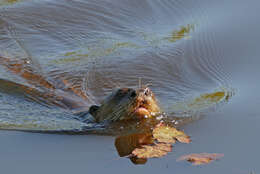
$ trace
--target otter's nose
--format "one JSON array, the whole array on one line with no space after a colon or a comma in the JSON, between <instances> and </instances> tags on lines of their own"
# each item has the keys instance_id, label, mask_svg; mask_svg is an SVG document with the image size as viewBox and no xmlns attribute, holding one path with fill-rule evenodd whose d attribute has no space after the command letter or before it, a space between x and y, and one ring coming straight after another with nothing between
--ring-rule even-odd
<instances>
[{"instance_id":1,"label":"otter's nose","mask_svg":"<svg viewBox=\"0 0 260 174\"><path fill-rule=\"evenodd\" d=\"M146 96L152 95L151 94L151 92L149 88L145 88L144 91L143 91Z\"/></svg>"}]
</instances>

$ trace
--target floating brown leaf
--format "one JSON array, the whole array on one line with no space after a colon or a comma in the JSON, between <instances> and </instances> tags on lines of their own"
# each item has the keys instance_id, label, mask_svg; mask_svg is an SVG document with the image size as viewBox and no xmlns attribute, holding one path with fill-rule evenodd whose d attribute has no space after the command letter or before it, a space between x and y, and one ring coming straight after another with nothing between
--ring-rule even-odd
<instances>
[{"instance_id":1,"label":"floating brown leaf","mask_svg":"<svg viewBox=\"0 0 260 174\"><path fill-rule=\"evenodd\" d=\"M140 148L137 148L131 153L135 156L139 158L156 158L161 157L166 155L167 153L172 151L172 146L171 144L161 143L157 143L159 144L149 145L145 145Z\"/></svg>"},{"instance_id":2,"label":"floating brown leaf","mask_svg":"<svg viewBox=\"0 0 260 174\"><path fill-rule=\"evenodd\" d=\"M191 141L189 137L182 131L178 131L176 128L164 125L164 124L161 123L157 125L155 129L154 127L153 133L153 137L159 142L168 143L175 143L176 139L180 142L185 143L190 143Z\"/></svg>"},{"instance_id":3,"label":"floating brown leaf","mask_svg":"<svg viewBox=\"0 0 260 174\"><path fill-rule=\"evenodd\" d=\"M159 142L166 143L175 143L176 141L173 136L173 132L175 131L175 128L162 125L161 123L160 125L156 125L158 126L153 130L153 134L152 132L154 138Z\"/></svg>"},{"instance_id":4,"label":"floating brown leaf","mask_svg":"<svg viewBox=\"0 0 260 174\"><path fill-rule=\"evenodd\" d=\"M179 161L186 160L190 162L194 165L198 165L207 164L224 156L224 154L212 153L201 153L199 154L191 154L182 156L176 161Z\"/></svg>"},{"instance_id":5,"label":"floating brown leaf","mask_svg":"<svg viewBox=\"0 0 260 174\"><path fill-rule=\"evenodd\" d=\"M177 136L176 138L179 142L184 143L190 143L191 141L190 137L184 134L185 135Z\"/></svg>"}]
</instances>

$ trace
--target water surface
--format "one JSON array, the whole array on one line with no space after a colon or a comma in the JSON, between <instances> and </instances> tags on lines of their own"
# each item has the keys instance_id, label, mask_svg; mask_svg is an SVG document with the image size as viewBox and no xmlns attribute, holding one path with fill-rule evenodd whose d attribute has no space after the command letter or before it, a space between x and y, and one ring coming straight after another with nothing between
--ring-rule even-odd
<instances>
[{"instance_id":1,"label":"water surface","mask_svg":"<svg viewBox=\"0 0 260 174\"><path fill-rule=\"evenodd\" d=\"M259 172L257 156L259 142L257 138L259 116L257 91L259 84L257 79L259 62L258 39L258 2L253 0L246 3L242 1L178 1L93 1L39 1L4 2L0 8L0 55L14 59L26 59L35 67L39 73L53 81L61 76L74 86L84 91L87 98L87 106L98 103L116 87L138 87L139 77L143 84L151 83L151 88L158 98L163 109L168 113L178 112L182 116L188 112L187 116L198 113L205 115L204 119L194 122L183 127L186 133L191 135L193 142L187 145L179 144L175 145L173 152L164 158L149 160L145 166L134 166L128 159L119 158L113 145L115 137L91 135L68 135L42 134L7 131L0 131L2 145L0 149L2 158L0 158L5 173L17 173L23 171L27 173L39 173L54 172L58 173L87 172L114 172L124 167L126 173L138 172L191 173L242 173ZM72 121L70 112L57 108L48 108L38 103L28 101L13 90L1 89L0 105L1 126L10 126L33 129L67 129L80 128L82 123ZM175 162L180 155L199 152L210 152L225 153L225 158L204 167L193 167L186 163ZM227 94L236 94L226 102L201 102L198 97L207 98L206 94L223 91ZM30 86L26 81L11 73L1 66L0 71L0 78Z\"/></svg>"}]
</instances>

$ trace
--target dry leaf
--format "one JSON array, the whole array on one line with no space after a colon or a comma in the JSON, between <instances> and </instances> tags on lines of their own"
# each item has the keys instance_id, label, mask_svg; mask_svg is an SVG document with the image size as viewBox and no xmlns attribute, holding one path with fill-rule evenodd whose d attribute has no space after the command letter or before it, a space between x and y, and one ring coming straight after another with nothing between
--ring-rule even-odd
<instances>
[{"instance_id":1,"label":"dry leaf","mask_svg":"<svg viewBox=\"0 0 260 174\"><path fill-rule=\"evenodd\" d=\"M150 145L145 145L140 148L137 148L131 153L135 156L139 158L156 158L161 157L166 155L167 153L172 151L172 147L171 144L159 143L158 144Z\"/></svg>"},{"instance_id":2,"label":"dry leaf","mask_svg":"<svg viewBox=\"0 0 260 174\"><path fill-rule=\"evenodd\" d=\"M190 137L184 134L185 135L179 136L176 137L176 138L179 142L184 143L190 143L191 141Z\"/></svg>"},{"instance_id":3,"label":"dry leaf","mask_svg":"<svg viewBox=\"0 0 260 174\"><path fill-rule=\"evenodd\" d=\"M179 161L186 160L190 162L194 165L198 165L207 164L224 156L224 154L210 153L201 153L199 154L191 154L182 156L176 161Z\"/></svg>"},{"instance_id":4,"label":"dry leaf","mask_svg":"<svg viewBox=\"0 0 260 174\"><path fill-rule=\"evenodd\" d=\"M173 133L175 128L162 125L161 123L160 125L159 125L154 129L152 135L153 133L153 137L159 142L166 143L175 143L176 141L173 136Z\"/></svg>"},{"instance_id":5,"label":"dry leaf","mask_svg":"<svg viewBox=\"0 0 260 174\"><path fill-rule=\"evenodd\" d=\"M159 123L153 131L153 136L158 142L169 143L175 143L175 139L176 139L180 142L185 143L190 143L191 141L189 137L182 131L178 131L176 128L164 125L165 124Z\"/></svg>"}]
</instances>

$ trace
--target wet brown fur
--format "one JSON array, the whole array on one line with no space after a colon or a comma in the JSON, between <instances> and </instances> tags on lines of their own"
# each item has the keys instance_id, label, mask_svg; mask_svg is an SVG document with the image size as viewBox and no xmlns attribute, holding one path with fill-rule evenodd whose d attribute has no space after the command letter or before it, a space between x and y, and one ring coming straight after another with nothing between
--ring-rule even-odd
<instances>
[{"instance_id":1,"label":"wet brown fur","mask_svg":"<svg viewBox=\"0 0 260 174\"><path fill-rule=\"evenodd\" d=\"M141 118L136 115L135 114L135 110L139 108L139 107L143 107L149 111L149 115L145 115L148 117L154 116L160 112L160 108L159 107L156 99L154 95L150 89L146 87L143 87L143 88L136 90L130 88L126 88L118 89L105 99L102 103L99 109L93 113L92 114L95 118L97 122L106 121L104 120L114 121L132 119L136 119Z\"/></svg>"}]
</instances>

